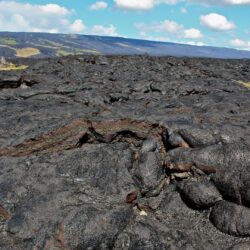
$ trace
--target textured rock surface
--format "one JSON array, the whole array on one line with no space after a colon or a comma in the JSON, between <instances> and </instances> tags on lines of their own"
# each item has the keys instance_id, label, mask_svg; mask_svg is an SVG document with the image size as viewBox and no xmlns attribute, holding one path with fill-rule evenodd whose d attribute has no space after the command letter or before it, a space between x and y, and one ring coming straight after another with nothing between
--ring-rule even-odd
<instances>
[{"instance_id":1,"label":"textured rock surface","mask_svg":"<svg viewBox=\"0 0 250 250\"><path fill-rule=\"evenodd\" d=\"M0 249L185 249L248 249L250 233L250 119L250 91L237 81L250 82L250 61L173 58L82 56L34 61L27 59L23 63L31 65L26 71L0 72Z\"/></svg>"},{"instance_id":2,"label":"textured rock surface","mask_svg":"<svg viewBox=\"0 0 250 250\"><path fill-rule=\"evenodd\" d=\"M221 201L216 204L213 208L210 217L211 221L220 229L224 232L227 233L238 236L249 236L250 232L250 220L249 222L250 214L250 209L242 206L236 205L236 204L225 201Z\"/></svg>"},{"instance_id":3,"label":"textured rock surface","mask_svg":"<svg viewBox=\"0 0 250 250\"><path fill-rule=\"evenodd\" d=\"M199 180L195 181L189 180L181 182L182 183L178 186L180 190L184 200L189 204L195 208L200 209L204 208L208 208L212 206L217 202L222 199L220 194L216 187L212 183L207 180Z\"/></svg>"}]
</instances>

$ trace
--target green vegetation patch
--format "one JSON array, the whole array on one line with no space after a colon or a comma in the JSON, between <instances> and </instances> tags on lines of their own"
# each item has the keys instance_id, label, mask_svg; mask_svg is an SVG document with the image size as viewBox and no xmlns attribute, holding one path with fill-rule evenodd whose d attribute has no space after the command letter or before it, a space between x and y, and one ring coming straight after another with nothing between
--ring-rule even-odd
<instances>
[{"instance_id":1,"label":"green vegetation patch","mask_svg":"<svg viewBox=\"0 0 250 250\"><path fill-rule=\"evenodd\" d=\"M0 44L9 45L9 46L13 46L17 45L17 41L13 38L5 37L0 37Z\"/></svg>"},{"instance_id":2,"label":"green vegetation patch","mask_svg":"<svg viewBox=\"0 0 250 250\"><path fill-rule=\"evenodd\" d=\"M93 50L76 49L73 49L73 51L70 51L59 49L61 50L57 50L56 55L59 56L67 56L72 55L87 54L100 54L100 52Z\"/></svg>"},{"instance_id":3,"label":"green vegetation patch","mask_svg":"<svg viewBox=\"0 0 250 250\"><path fill-rule=\"evenodd\" d=\"M39 39L42 41L48 44L48 45L53 47L54 48L62 47L63 45L59 43L49 40L45 39Z\"/></svg>"},{"instance_id":4,"label":"green vegetation patch","mask_svg":"<svg viewBox=\"0 0 250 250\"><path fill-rule=\"evenodd\" d=\"M69 46L61 44L60 43L45 39L40 39L41 44L39 44L39 46L49 48L55 50L56 56L67 56L71 55L88 54L101 54L99 51L93 50L84 49L78 48L75 46ZM80 44L74 42L68 41L65 41L75 45L80 46Z\"/></svg>"}]
</instances>

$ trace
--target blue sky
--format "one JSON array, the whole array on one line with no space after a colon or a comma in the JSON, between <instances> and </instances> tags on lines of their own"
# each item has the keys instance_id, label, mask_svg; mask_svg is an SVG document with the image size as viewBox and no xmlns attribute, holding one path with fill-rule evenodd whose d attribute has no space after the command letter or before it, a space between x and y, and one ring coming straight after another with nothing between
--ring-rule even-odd
<instances>
[{"instance_id":1,"label":"blue sky","mask_svg":"<svg viewBox=\"0 0 250 250\"><path fill-rule=\"evenodd\" d=\"M28 31L37 32L74 33L100 35L121 36L125 37L184 43L198 45L208 45L224 47L229 47L250 50L250 0L183 0L106 0L100 1L78 0L0 0L0 31Z\"/></svg>"}]
</instances>

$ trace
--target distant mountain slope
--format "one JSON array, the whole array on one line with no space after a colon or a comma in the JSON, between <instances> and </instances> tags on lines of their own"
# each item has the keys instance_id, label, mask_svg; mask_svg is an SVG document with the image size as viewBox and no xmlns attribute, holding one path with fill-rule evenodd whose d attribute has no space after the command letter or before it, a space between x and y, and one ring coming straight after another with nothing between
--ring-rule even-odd
<instances>
[{"instance_id":1,"label":"distant mountain slope","mask_svg":"<svg viewBox=\"0 0 250 250\"><path fill-rule=\"evenodd\" d=\"M200 57L223 58L231 58L235 59L246 58L250 58L250 51L245 51L226 48L221 48L205 46L195 46L175 43L159 42L135 39L131 39L116 37L104 37L100 36L78 35L53 34L41 33L26 33L4 32L0 32L0 56L3 56L11 58L20 57L34 57L39 58L48 57L63 56L75 54L100 54L127 55L146 54L156 56L177 56Z\"/></svg>"}]
</instances>

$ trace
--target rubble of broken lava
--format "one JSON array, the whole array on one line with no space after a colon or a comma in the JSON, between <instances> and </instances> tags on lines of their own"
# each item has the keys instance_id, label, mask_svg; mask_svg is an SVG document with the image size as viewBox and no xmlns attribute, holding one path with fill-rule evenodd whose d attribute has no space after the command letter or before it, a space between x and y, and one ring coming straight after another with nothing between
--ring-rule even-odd
<instances>
[{"instance_id":1,"label":"rubble of broken lava","mask_svg":"<svg viewBox=\"0 0 250 250\"><path fill-rule=\"evenodd\" d=\"M19 71L0 71L0 249L8 250L31 249L135 249L206 250L217 249L245 250L250 248L250 92L245 83L250 82L250 60L189 59L185 58L134 56L95 56L70 57L36 60L30 59L19 59L19 63L30 65L28 69Z\"/></svg>"}]
</instances>

